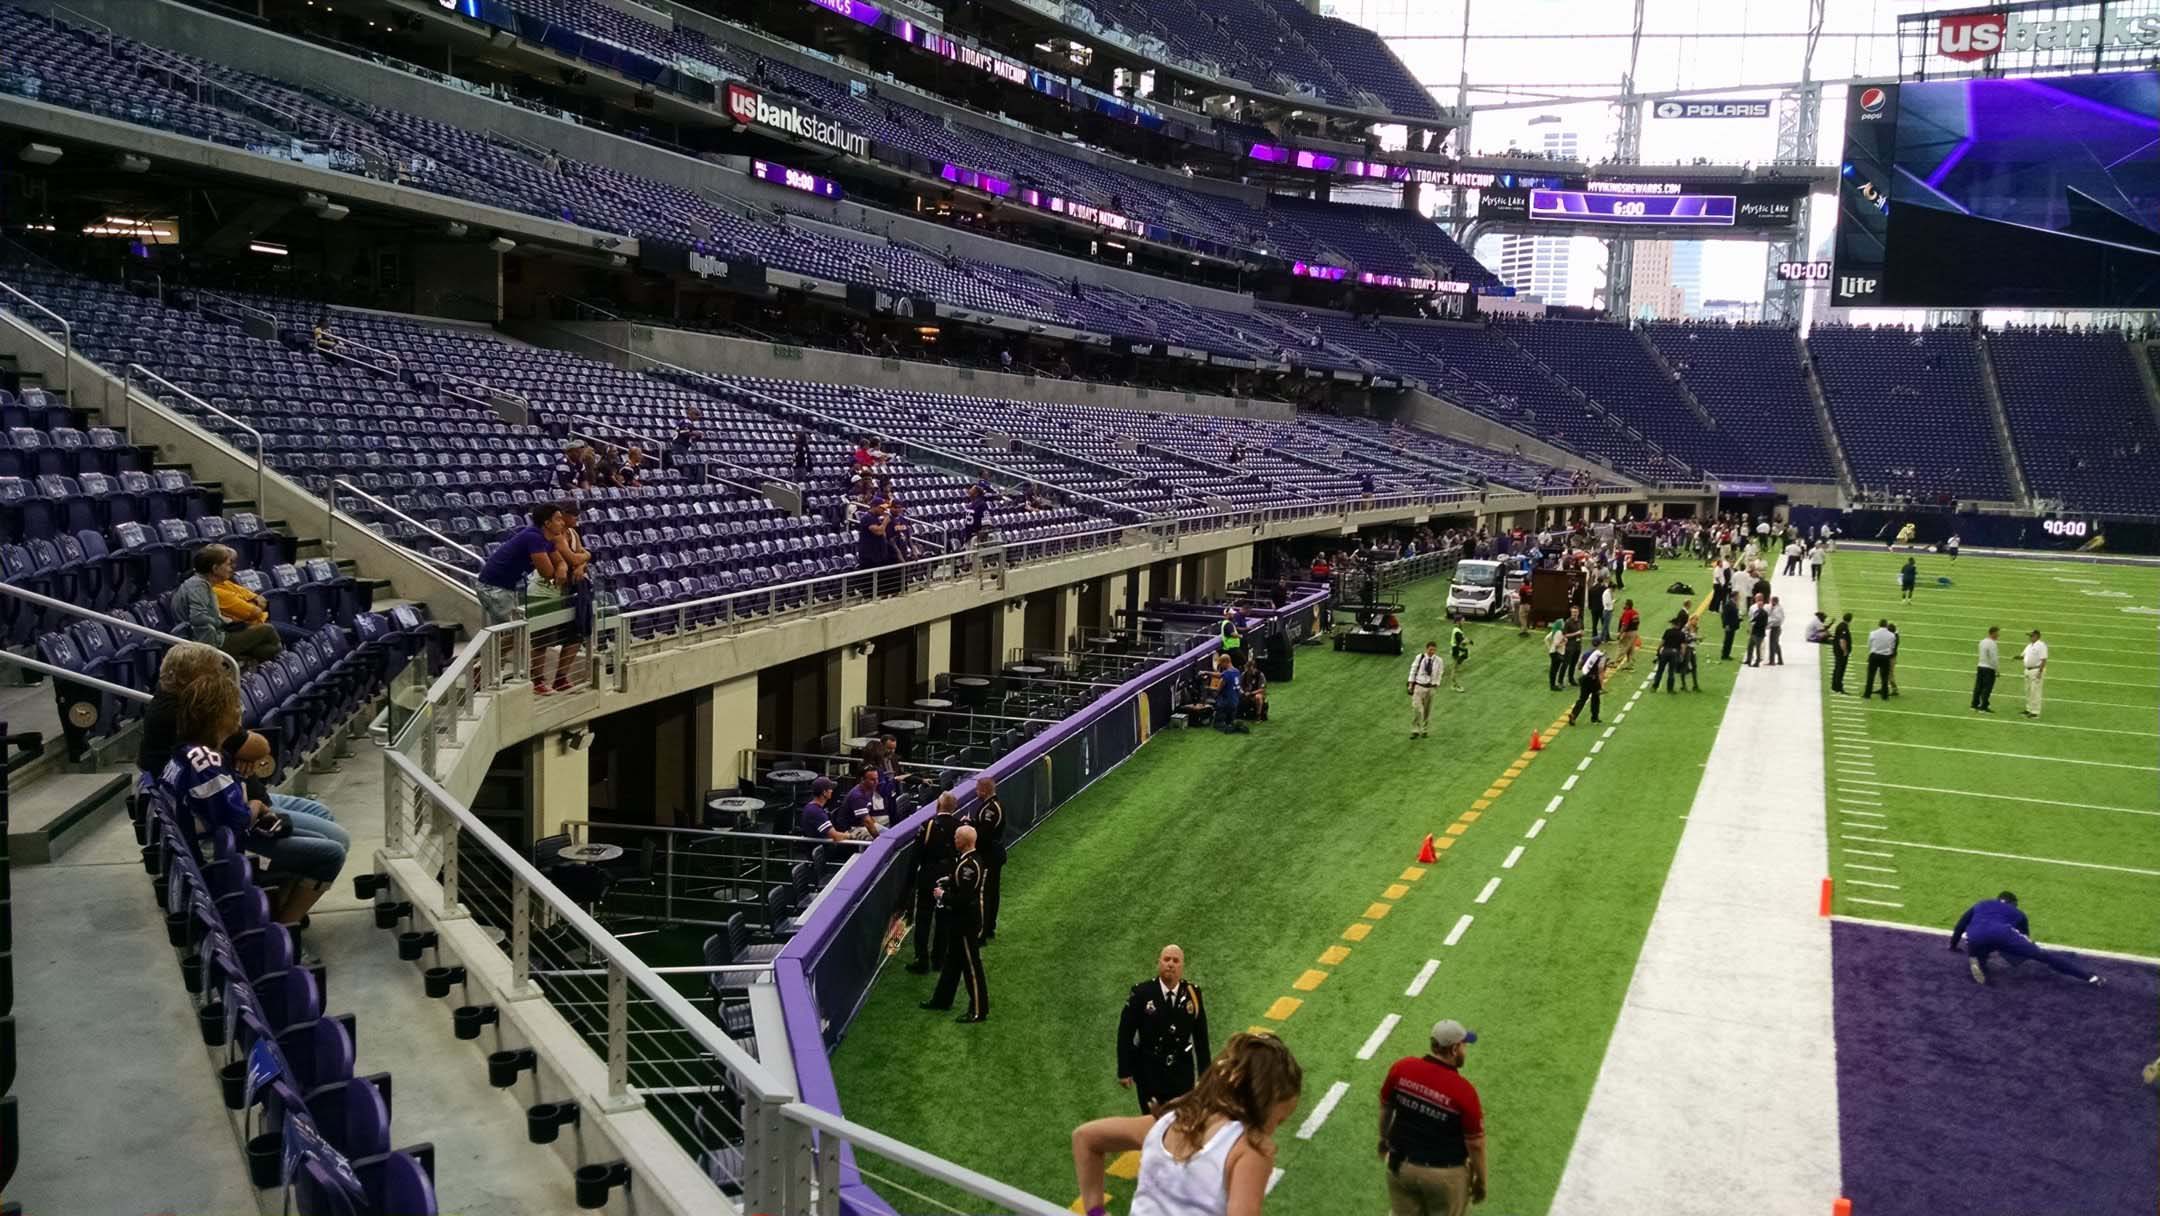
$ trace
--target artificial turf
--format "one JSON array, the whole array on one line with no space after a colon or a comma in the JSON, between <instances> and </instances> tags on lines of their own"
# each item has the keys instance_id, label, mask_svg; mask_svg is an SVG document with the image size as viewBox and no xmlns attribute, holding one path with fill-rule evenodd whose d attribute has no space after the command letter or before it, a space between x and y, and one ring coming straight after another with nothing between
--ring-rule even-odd
<instances>
[{"instance_id":1,"label":"artificial turf","mask_svg":"<svg viewBox=\"0 0 2160 1216\"><path fill-rule=\"evenodd\" d=\"M2007 888L2017 892L2039 938L2050 944L2160 955L2160 824L2160 766L2156 766L2155 717L2160 708L2160 663L2154 648L2160 569L2069 561L1919 554L1915 598L1902 601L1894 575L1909 555L1847 549L1833 555L1824 573L1823 610L1854 613L1855 652L1846 698L1825 694L1829 809L1837 910L1848 915L1948 927L1968 904ZM1887 616L1900 630L1896 699L1863 701L1865 633ZM2031 628L2040 628L2051 650L2042 717L2026 720L2018 655ZM2000 625L2001 673L1989 715L1970 709L1977 644L1989 625Z\"/></svg>"},{"instance_id":2,"label":"artificial turf","mask_svg":"<svg viewBox=\"0 0 2160 1216\"><path fill-rule=\"evenodd\" d=\"M1499 624L1474 625L1464 693L1436 692L1432 738L1409 740L1403 659L1301 648L1294 681L1272 684L1273 720L1235 738L1204 730L1165 731L1014 848L1006 874L998 937L984 952L993 1016L979 1027L916 1009L933 982L888 966L834 1059L844 1111L852 1118L1061 1204L1076 1195L1067 1135L1082 1120L1136 1109L1115 1080L1113 1037L1124 995L1168 941L1185 947L1189 976L1205 989L1214 1045L1253 1025L1279 1031L1305 1066L1304 1102L1279 1134L1281 1176L1270 1211L1333 1212L1385 1204L1381 1170L1374 1156L1377 1086L1393 1059L1420 1052L1432 1021L1457 1017L1482 1033L1465 1070L1483 1094L1491 1141L1491 1212L1544 1212L1558 1184L1730 688L1734 666L1707 656L1700 693L1646 694L1633 712L1623 709L1649 672L1642 662L1610 683L1601 726L1563 729L1510 780L1534 732L1549 729L1574 698L1547 690L1542 643ZM1444 636L1442 581L1405 588L1407 644ZM865 1155L864 1172L924 1191L921 1201L886 1188L905 1211L982 1207ZM1628 584L1647 622L1667 618L1682 602L1662 590L1675 574L1650 570ZM1336 1081L1349 1084L1339 1106L1309 1140L1294 1133ZM1456 842L1429 868L1415 863L1425 833ZM1356 1055L1389 1013L1401 1021L1368 1061ZM1417 998L1405 989L1430 959L1441 965ZM1454 947L1443 942L1464 914L1476 918ZM1121 1209L1131 1183L1112 1179L1113 1209ZM1301 1003L1284 1018L1266 1016L1286 996ZM1678 575L1709 586L1691 561Z\"/></svg>"}]
</instances>

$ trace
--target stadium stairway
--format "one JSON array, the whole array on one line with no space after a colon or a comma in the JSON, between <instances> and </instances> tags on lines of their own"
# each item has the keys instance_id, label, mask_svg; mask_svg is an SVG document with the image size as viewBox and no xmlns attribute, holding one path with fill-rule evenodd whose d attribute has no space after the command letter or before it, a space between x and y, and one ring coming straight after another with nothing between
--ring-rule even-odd
<instances>
[{"instance_id":1,"label":"stadium stairway","mask_svg":"<svg viewBox=\"0 0 2160 1216\"><path fill-rule=\"evenodd\" d=\"M1717 430L1719 425L1689 386L1686 381L1664 356L1650 337L1647 329L1641 326L1631 326L1635 336L1649 359L1672 383L1679 396L1705 430Z\"/></svg>"},{"instance_id":2,"label":"stadium stairway","mask_svg":"<svg viewBox=\"0 0 2160 1216\"><path fill-rule=\"evenodd\" d=\"M1831 456L1842 491L1849 496L1858 494L1858 483L1837 433L1820 378L1810 350L1797 328L1791 337L1799 352L1800 361L1811 407L1826 450Z\"/></svg>"},{"instance_id":3,"label":"stadium stairway","mask_svg":"<svg viewBox=\"0 0 2160 1216\"><path fill-rule=\"evenodd\" d=\"M1975 332L1975 343L1984 398L2010 483L2020 507L2029 507L2031 494L2011 432L1991 349L1985 329Z\"/></svg>"}]
</instances>

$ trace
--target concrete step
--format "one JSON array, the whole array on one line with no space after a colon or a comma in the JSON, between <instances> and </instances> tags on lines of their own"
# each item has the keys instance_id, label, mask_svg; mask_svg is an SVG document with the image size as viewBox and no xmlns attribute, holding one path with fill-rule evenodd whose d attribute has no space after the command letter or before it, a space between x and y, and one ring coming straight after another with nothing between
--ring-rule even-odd
<instances>
[{"instance_id":1,"label":"concrete step","mask_svg":"<svg viewBox=\"0 0 2160 1216\"><path fill-rule=\"evenodd\" d=\"M122 807L133 780L132 772L83 773L50 772L9 793L8 845L12 864L31 865L49 863L93 832Z\"/></svg>"}]
</instances>

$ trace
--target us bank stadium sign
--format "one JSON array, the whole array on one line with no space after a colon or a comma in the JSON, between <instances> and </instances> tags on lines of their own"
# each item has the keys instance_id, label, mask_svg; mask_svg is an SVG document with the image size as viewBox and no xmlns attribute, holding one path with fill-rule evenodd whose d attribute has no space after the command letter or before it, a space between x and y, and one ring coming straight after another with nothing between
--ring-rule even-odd
<instances>
[{"instance_id":1,"label":"us bank stadium sign","mask_svg":"<svg viewBox=\"0 0 2160 1216\"><path fill-rule=\"evenodd\" d=\"M1909 13L1898 18L1901 74L1910 81L1936 75L2103 69L2146 66L2160 46L2160 0L2086 0L2082 2L2037 2L1940 13Z\"/></svg>"},{"instance_id":2,"label":"us bank stadium sign","mask_svg":"<svg viewBox=\"0 0 2160 1216\"><path fill-rule=\"evenodd\" d=\"M746 125L770 128L862 159L868 156L871 142L868 136L791 102L774 103L758 90L732 81L726 86L724 102L727 116Z\"/></svg>"}]
</instances>

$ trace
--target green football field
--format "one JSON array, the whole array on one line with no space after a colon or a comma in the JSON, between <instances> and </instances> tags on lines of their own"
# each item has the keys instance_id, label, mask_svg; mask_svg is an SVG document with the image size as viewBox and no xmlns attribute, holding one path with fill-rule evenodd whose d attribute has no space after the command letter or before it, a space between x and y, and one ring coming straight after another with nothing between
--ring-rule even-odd
<instances>
[{"instance_id":1,"label":"green football field","mask_svg":"<svg viewBox=\"0 0 2160 1216\"><path fill-rule=\"evenodd\" d=\"M2160 620L2160 570L2069 561L1918 555L1919 584L1911 602L1901 601L1895 574L1908 555L1843 550L1833 556L1824 573L1823 610L1853 612L1856 651L1844 698L1826 695L1826 751L1837 910L1843 914L1948 927L1970 902L2007 888L2017 892L2039 938L2048 943L2160 955L2160 789L2155 720L2160 711L2160 663L2154 644ZM1863 701L1865 633L1886 617L1899 627L1898 697ZM2041 718L2026 719L2019 655L2032 628L2040 629L2051 650ZM2000 625L2001 672L1988 715L1970 709L1977 647L1988 625Z\"/></svg>"},{"instance_id":2,"label":"green football field","mask_svg":"<svg viewBox=\"0 0 2160 1216\"><path fill-rule=\"evenodd\" d=\"M1647 664L1614 676L1599 728L1584 721L1530 754L1530 735L1554 728L1573 696L1547 691L1542 643L1502 625L1475 625L1464 693L1436 692L1432 738L1409 740L1404 659L1301 648L1294 681L1272 685L1273 720L1240 737L1199 730L1163 732L1012 851L997 941L984 950L993 1017L978 1027L918 1009L933 983L889 964L834 1061L848 1116L1059 1203L1076 1197L1068 1132L1084 1119L1136 1110L1115 1080L1114 1031L1128 986L1149 976L1161 945L1179 943L1206 998L1216 1048L1235 1030L1264 1026L1283 1035L1306 1069L1305 1099L1284 1130L1271 1212L1378 1210L1386 1201L1374 1150L1378 1084L1393 1059L1420 1052L1434 1019L1456 1017L1482 1033L1466 1069L1486 1100L1493 1178L1488 1213L1529 1214L1546 1210L1565 1163L1729 692L1734 664L1705 663L1701 693L1641 694ZM863 1157L864 1172L911 1211L982 1209L885 1162ZM1708 590L1700 566L1685 561L1628 586L1647 622L1665 620L1682 602L1662 590L1677 576ZM1444 583L1407 588L1406 643L1444 637ZM1437 865L1415 863L1427 832L1444 845ZM1122 1210L1131 1183L1112 1177L1113 1209Z\"/></svg>"}]
</instances>

